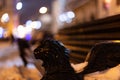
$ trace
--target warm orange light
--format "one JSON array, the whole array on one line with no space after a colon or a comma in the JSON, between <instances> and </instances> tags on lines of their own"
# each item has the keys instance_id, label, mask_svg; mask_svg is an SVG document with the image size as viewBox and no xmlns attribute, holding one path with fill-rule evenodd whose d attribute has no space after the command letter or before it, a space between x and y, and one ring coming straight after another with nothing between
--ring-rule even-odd
<instances>
[{"instance_id":1,"label":"warm orange light","mask_svg":"<svg viewBox=\"0 0 120 80\"><path fill-rule=\"evenodd\" d=\"M113 42L116 42L120 43L120 40L113 40Z\"/></svg>"},{"instance_id":2,"label":"warm orange light","mask_svg":"<svg viewBox=\"0 0 120 80\"><path fill-rule=\"evenodd\" d=\"M111 3L111 0L106 0L103 2L107 3Z\"/></svg>"}]
</instances>

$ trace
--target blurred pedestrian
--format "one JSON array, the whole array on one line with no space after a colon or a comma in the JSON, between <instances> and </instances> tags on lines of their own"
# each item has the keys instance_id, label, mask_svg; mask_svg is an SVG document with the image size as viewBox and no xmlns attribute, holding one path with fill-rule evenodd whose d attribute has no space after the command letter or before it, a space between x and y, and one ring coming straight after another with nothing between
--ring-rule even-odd
<instances>
[{"instance_id":1,"label":"blurred pedestrian","mask_svg":"<svg viewBox=\"0 0 120 80\"><path fill-rule=\"evenodd\" d=\"M28 62L26 58L28 55L28 51L31 52L32 52L31 49L30 45L27 40L26 40L22 38L18 38L17 41L20 54L21 59L22 58L24 65L25 66L27 66Z\"/></svg>"},{"instance_id":2,"label":"blurred pedestrian","mask_svg":"<svg viewBox=\"0 0 120 80\"><path fill-rule=\"evenodd\" d=\"M15 40L14 36L13 35L12 33L10 36L10 40L11 44L14 44Z\"/></svg>"}]
</instances>

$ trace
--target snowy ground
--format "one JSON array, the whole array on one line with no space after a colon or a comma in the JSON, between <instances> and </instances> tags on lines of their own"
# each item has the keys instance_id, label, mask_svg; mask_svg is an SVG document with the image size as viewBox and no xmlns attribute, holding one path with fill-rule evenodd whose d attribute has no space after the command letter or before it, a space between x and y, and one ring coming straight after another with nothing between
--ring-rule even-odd
<instances>
[{"instance_id":1,"label":"snowy ground","mask_svg":"<svg viewBox=\"0 0 120 80\"><path fill-rule=\"evenodd\" d=\"M27 65L27 67L25 67L24 68L23 63L19 55L17 44L12 45L11 43L7 42L0 42L0 80L40 80L42 76L40 73L32 63ZM84 69L82 68L84 67L88 64L86 62L81 64L76 64L76 65L71 63L72 67L74 68L76 72L79 72Z\"/></svg>"},{"instance_id":2,"label":"snowy ground","mask_svg":"<svg viewBox=\"0 0 120 80\"><path fill-rule=\"evenodd\" d=\"M16 44L12 45L8 42L0 42L0 80L40 80L41 76L41 75L38 71L33 64L28 64L27 67L24 67L21 59L19 56L19 54L18 49Z\"/></svg>"}]
</instances>

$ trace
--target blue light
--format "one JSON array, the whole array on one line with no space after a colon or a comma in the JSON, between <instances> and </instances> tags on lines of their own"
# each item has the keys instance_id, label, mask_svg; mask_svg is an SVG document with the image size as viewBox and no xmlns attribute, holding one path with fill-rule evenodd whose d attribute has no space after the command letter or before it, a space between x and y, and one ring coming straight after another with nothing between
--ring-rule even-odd
<instances>
[{"instance_id":1,"label":"blue light","mask_svg":"<svg viewBox=\"0 0 120 80\"><path fill-rule=\"evenodd\" d=\"M4 29L1 27L0 28L0 38L4 37L3 36Z\"/></svg>"},{"instance_id":2,"label":"blue light","mask_svg":"<svg viewBox=\"0 0 120 80\"><path fill-rule=\"evenodd\" d=\"M31 39L31 34L26 34L26 35L25 39L28 41L32 40Z\"/></svg>"}]
</instances>

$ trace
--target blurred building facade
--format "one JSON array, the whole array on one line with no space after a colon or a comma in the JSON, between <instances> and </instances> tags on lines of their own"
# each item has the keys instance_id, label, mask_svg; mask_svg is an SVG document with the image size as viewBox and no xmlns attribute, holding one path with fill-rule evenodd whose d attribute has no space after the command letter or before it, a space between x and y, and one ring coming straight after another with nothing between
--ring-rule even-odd
<instances>
[{"instance_id":1,"label":"blurred building facade","mask_svg":"<svg viewBox=\"0 0 120 80\"><path fill-rule=\"evenodd\" d=\"M67 24L65 25L69 25L73 24L74 25L80 23L88 22L94 20L103 18L114 15L120 14L120 0L78 0L80 1L76 0L71 0L67 1L65 8L67 12L67 10L71 10L75 13L75 17L71 24Z\"/></svg>"},{"instance_id":2,"label":"blurred building facade","mask_svg":"<svg viewBox=\"0 0 120 80\"><path fill-rule=\"evenodd\" d=\"M18 19L18 15L15 10L15 4L17 0L0 0L0 19L1 19L0 23L0 27L1 27L6 30L6 32L8 35L12 33L13 28L17 26L19 22ZM2 19L3 17L3 21ZM6 15L7 15L7 16L6 17Z\"/></svg>"},{"instance_id":3,"label":"blurred building facade","mask_svg":"<svg viewBox=\"0 0 120 80\"><path fill-rule=\"evenodd\" d=\"M83 23L98 19L104 18L110 16L115 15L120 13L120 0L53 0L52 3L52 9L51 14L47 15L48 14L42 15L41 14L38 20L44 21L41 27L41 29L46 28L46 30L50 30L51 32L55 33L57 32L59 28L63 28L67 26L75 25L81 23ZM0 20L0 26L8 30L8 33L11 33L13 28L13 27L17 27L19 24L19 19L20 13L15 8L17 2L21 0L0 0L0 8L1 10L0 15L0 19L4 13L8 13L9 17L9 21L5 22L1 22ZM69 11L73 11L75 15L76 16L72 19L66 22L62 22L59 20L59 16L64 13L68 12ZM33 19L35 18L37 20L33 15L32 18ZM66 17L62 17L63 20ZM45 25L46 24L48 25Z\"/></svg>"}]
</instances>

